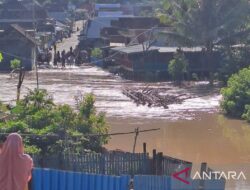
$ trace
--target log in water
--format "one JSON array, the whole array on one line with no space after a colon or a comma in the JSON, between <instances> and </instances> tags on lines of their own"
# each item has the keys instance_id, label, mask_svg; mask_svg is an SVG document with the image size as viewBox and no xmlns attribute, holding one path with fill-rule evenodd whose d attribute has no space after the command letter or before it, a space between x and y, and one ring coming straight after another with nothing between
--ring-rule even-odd
<instances>
[{"instance_id":1,"label":"log in water","mask_svg":"<svg viewBox=\"0 0 250 190\"><path fill-rule=\"evenodd\" d=\"M170 94L167 93L167 89L159 89L146 87L141 89L133 88L124 88L122 93L131 99L138 105L146 105L149 107L162 107L166 109L168 109L170 104L180 104L185 100L193 98L195 98L191 96L186 94L180 94L176 95Z\"/></svg>"}]
</instances>

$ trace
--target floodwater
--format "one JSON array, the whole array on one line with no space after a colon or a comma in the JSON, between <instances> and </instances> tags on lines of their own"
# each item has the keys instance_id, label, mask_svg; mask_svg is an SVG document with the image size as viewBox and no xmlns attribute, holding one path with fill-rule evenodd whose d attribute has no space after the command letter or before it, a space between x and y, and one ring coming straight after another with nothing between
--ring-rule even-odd
<instances>
[{"instance_id":1,"label":"floodwater","mask_svg":"<svg viewBox=\"0 0 250 190\"><path fill-rule=\"evenodd\" d=\"M227 181L227 190L250 190L250 125L242 121L227 118L220 114L219 109L219 102L221 98L218 89L212 89L204 82L199 82L194 87L179 88L165 82L159 83L143 83L124 80L92 65L79 67L69 67L65 69L56 68L54 69L43 69L39 70L39 78L40 88L47 89L49 93L54 99L56 103L61 104L66 103L75 106L75 96L86 93L94 93L96 97L96 107L99 112L105 112L109 123L111 132L127 132L134 131L137 127L144 129L160 128L160 130L148 133L140 133L138 139L136 149L137 152L142 152L142 143L146 142L149 153L154 149L167 155L193 162L194 163L193 172L198 170L201 162L207 162L210 167L217 171L234 171L238 172L243 171L248 180L232 181L234 180ZM122 93L122 88L144 88L148 86L158 88L173 94L188 94L194 98L185 101L181 104L174 105L170 105L169 109L159 108L150 108L146 106L138 106ZM0 101L14 103L16 96L16 89L17 79L11 78L9 74L0 74ZM110 149L120 149L126 151L132 151L134 140L134 135L125 135L123 136L113 136L106 147ZM25 80L22 89L22 95L26 94L28 90L36 87L35 71L26 74ZM70 46L75 46L77 42L77 33L69 39L58 45L58 50L69 50ZM82 24L78 21L77 26Z\"/></svg>"},{"instance_id":2,"label":"floodwater","mask_svg":"<svg viewBox=\"0 0 250 190\"><path fill-rule=\"evenodd\" d=\"M154 149L167 155L193 162L195 166L194 171L199 169L200 162L207 162L211 168L221 171L243 171L249 181L227 181L227 189L235 189L244 190L250 189L250 126L246 122L226 118L219 114L219 102L221 98L217 89L210 89L206 82L201 82L192 87L180 88L172 86L168 83L143 83L124 80L101 69L93 66L87 66L79 67L74 67L63 69L43 69L39 71L40 88L45 88L58 104L68 103L74 106L75 102L74 97L78 95L91 92L95 94L97 110L105 112L112 132L128 132L133 130L138 127L142 129L160 128L160 130L148 133L143 133L139 134L136 151L141 153L143 142L146 142L149 153ZM133 88L144 88L147 86L156 87L167 91L174 94L181 94L185 93L195 97L177 105L170 105L169 109L157 108L150 108L146 106L138 106L128 98L122 94L122 89L126 87ZM0 100L7 102L14 102L16 91L16 87L17 81L6 74L0 74ZM113 136L107 146L110 149L120 149L126 151L132 151L134 139L133 135ZM29 89L36 87L35 72L29 72L26 76L22 89L22 95L25 95Z\"/></svg>"}]
</instances>

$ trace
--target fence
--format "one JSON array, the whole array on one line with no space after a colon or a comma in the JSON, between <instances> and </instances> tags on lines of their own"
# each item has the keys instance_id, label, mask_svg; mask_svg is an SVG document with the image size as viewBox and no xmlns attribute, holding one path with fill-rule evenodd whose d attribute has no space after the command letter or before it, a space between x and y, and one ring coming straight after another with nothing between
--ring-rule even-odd
<instances>
[{"instance_id":1,"label":"fence","mask_svg":"<svg viewBox=\"0 0 250 190\"><path fill-rule=\"evenodd\" d=\"M192 163L177 159L169 157L163 156L162 153L157 154L155 152L152 159L147 153L136 153L116 152L114 151L103 154L92 153L88 153L81 155L53 155L45 157L33 156L36 167L48 168L66 170L81 172L100 174L107 175L167 175L171 175L178 170L181 166L186 167L192 167Z\"/></svg>"},{"instance_id":2,"label":"fence","mask_svg":"<svg viewBox=\"0 0 250 190\"><path fill-rule=\"evenodd\" d=\"M44 169L37 169L37 168L33 170L31 190L36 190L128 190L129 188L130 176L121 176L119 177L115 176L111 176L97 175L81 173L73 172L68 172L56 170Z\"/></svg>"},{"instance_id":3,"label":"fence","mask_svg":"<svg viewBox=\"0 0 250 190\"><path fill-rule=\"evenodd\" d=\"M45 157L40 157L34 156L35 166L40 167L74 171L81 172L109 175L115 175L132 174L130 175L139 174L150 174L150 162L149 158L147 154L136 154L116 152L111 153L102 154L92 153L88 153L81 155L57 155Z\"/></svg>"},{"instance_id":4,"label":"fence","mask_svg":"<svg viewBox=\"0 0 250 190\"><path fill-rule=\"evenodd\" d=\"M189 179L190 184L186 184L169 176L135 176L134 179L134 190L224 190L225 188L225 182L222 180L204 180L204 185L202 188L200 185L200 181L202 180L195 180Z\"/></svg>"},{"instance_id":5,"label":"fence","mask_svg":"<svg viewBox=\"0 0 250 190\"><path fill-rule=\"evenodd\" d=\"M222 180L204 180L203 187L200 186L200 180L193 180L189 179L190 184L186 184L169 176L149 176L135 175L132 183L130 176L115 176L101 175L71 172L47 169L37 169L37 168L33 170L33 176L32 181L31 190L131 190L129 189L138 190L225 190L225 182Z\"/></svg>"}]
</instances>

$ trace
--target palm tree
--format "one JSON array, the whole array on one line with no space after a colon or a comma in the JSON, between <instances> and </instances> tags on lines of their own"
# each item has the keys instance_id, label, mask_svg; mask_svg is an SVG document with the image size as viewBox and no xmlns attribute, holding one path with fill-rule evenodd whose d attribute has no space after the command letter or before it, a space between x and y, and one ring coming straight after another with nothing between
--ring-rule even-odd
<instances>
[{"instance_id":1,"label":"palm tree","mask_svg":"<svg viewBox=\"0 0 250 190\"><path fill-rule=\"evenodd\" d=\"M250 33L249 18L250 8L248 0L169 0L172 6L167 6L171 11L168 10L170 18L172 18L174 25L174 29L168 34L177 41L180 46L184 45L191 46L200 46L204 47L205 61L210 68L212 72L211 64L213 61L213 51L216 45L231 45L240 42L237 40L241 39Z\"/></svg>"}]
</instances>

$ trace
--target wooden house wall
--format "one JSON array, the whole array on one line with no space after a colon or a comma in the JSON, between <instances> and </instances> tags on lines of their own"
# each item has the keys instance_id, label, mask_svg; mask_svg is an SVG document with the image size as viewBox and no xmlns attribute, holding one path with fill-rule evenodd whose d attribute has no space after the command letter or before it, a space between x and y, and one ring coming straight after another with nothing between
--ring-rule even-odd
<instances>
[{"instance_id":1,"label":"wooden house wall","mask_svg":"<svg viewBox=\"0 0 250 190\"><path fill-rule=\"evenodd\" d=\"M119 64L130 63L131 70L136 73L145 72L160 72L167 73L168 71L168 65L170 62L174 57L174 53L172 52L164 53L160 53L156 51L148 51L150 52L142 53L143 52L130 54L127 56L121 57L118 63ZM214 53L214 61L208 65L206 62L203 52L186 52L185 55L188 61L188 72L191 73L203 74L208 75L209 72L216 70L216 65L218 65L220 58L219 54L218 53ZM126 58L127 60L123 59Z\"/></svg>"},{"instance_id":2,"label":"wooden house wall","mask_svg":"<svg viewBox=\"0 0 250 190\"><path fill-rule=\"evenodd\" d=\"M16 58L17 59L21 60L22 63L25 70L31 70L35 60L35 49L34 45L29 42L26 38L22 37L19 36L21 35L15 35L16 33L15 34L11 33L8 37L0 39L1 49L3 53L3 59L0 65L0 71L9 71L11 70L10 65L10 61Z\"/></svg>"},{"instance_id":3,"label":"wooden house wall","mask_svg":"<svg viewBox=\"0 0 250 190\"><path fill-rule=\"evenodd\" d=\"M168 57L164 57L161 55L156 51L149 51L149 52L133 54L129 55L129 57L131 61L133 64L133 70L136 72L150 72L163 71L161 72L167 71L167 69Z\"/></svg>"}]
</instances>

